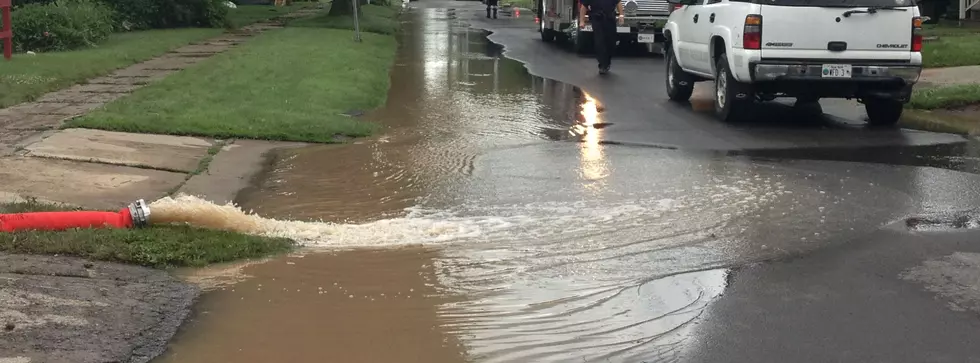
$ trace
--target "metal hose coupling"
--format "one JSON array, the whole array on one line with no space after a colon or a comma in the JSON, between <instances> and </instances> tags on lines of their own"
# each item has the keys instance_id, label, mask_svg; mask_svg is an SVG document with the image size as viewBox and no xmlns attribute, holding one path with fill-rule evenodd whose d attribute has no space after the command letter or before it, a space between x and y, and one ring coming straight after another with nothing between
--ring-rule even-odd
<instances>
[{"instance_id":1,"label":"metal hose coupling","mask_svg":"<svg viewBox=\"0 0 980 363\"><path fill-rule=\"evenodd\" d=\"M129 211L132 218L133 226L137 228L143 228L147 226L149 222L150 209L143 199L140 199L128 205Z\"/></svg>"}]
</instances>

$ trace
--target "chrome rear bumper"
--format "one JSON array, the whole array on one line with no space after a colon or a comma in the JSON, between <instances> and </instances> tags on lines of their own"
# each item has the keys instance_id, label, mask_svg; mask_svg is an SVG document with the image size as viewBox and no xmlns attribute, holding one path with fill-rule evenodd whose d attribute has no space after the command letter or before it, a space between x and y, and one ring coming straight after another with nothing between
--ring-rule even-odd
<instances>
[{"instance_id":1,"label":"chrome rear bumper","mask_svg":"<svg viewBox=\"0 0 980 363\"><path fill-rule=\"evenodd\" d=\"M756 81L776 81L780 80L793 81L894 81L900 80L907 84L915 84L918 80L922 70L921 66L899 64L893 65L868 65L856 64L852 65L851 78L831 78L823 77L822 72L823 64L810 64L804 63L796 64L758 63L753 66L752 79Z\"/></svg>"}]
</instances>

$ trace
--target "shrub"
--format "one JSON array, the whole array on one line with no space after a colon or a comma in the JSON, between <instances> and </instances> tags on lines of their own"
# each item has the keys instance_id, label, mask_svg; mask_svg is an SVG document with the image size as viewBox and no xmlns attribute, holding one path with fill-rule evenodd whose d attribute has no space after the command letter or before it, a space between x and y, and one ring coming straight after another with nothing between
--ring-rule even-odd
<instances>
[{"instance_id":1,"label":"shrub","mask_svg":"<svg viewBox=\"0 0 980 363\"><path fill-rule=\"evenodd\" d=\"M126 30L135 29L192 27L223 27L228 26L228 7L224 4L226 0L102 0L117 12L117 23L122 24Z\"/></svg>"},{"instance_id":2,"label":"shrub","mask_svg":"<svg viewBox=\"0 0 980 363\"><path fill-rule=\"evenodd\" d=\"M153 22L159 12L159 0L100 0L115 10L115 22L120 26L119 30L126 31L130 30L147 29L153 27Z\"/></svg>"},{"instance_id":3,"label":"shrub","mask_svg":"<svg viewBox=\"0 0 980 363\"><path fill-rule=\"evenodd\" d=\"M47 4L38 3L19 6L15 14L12 18L12 27L14 31L13 42L17 51L55 51L76 49L93 46L105 40L113 32L113 10L103 4L87 0L59 0L53 3Z\"/></svg>"},{"instance_id":4,"label":"shrub","mask_svg":"<svg viewBox=\"0 0 980 363\"><path fill-rule=\"evenodd\" d=\"M15 0L13 4L13 5L15 9L20 6L31 4L50 4L55 2L55 0Z\"/></svg>"}]
</instances>

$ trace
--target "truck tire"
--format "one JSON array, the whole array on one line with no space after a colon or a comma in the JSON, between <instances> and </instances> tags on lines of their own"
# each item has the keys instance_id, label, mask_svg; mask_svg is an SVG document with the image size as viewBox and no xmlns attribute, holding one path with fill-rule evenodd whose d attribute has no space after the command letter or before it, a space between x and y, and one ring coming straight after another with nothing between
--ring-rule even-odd
<instances>
[{"instance_id":1,"label":"truck tire","mask_svg":"<svg viewBox=\"0 0 980 363\"><path fill-rule=\"evenodd\" d=\"M556 37L556 33L554 30L545 28L541 30L541 37L544 42L552 42L554 41Z\"/></svg>"},{"instance_id":2,"label":"truck tire","mask_svg":"<svg viewBox=\"0 0 980 363\"><path fill-rule=\"evenodd\" d=\"M900 120L904 106L901 102L894 100L878 98L869 98L864 100L865 107L868 117L868 124L876 126L889 126L894 125Z\"/></svg>"},{"instance_id":3,"label":"truck tire","mask_svg":"<svg viewBox=\"0 0 980 363\"><path fill-rule=\"evenodd\" d=\"M581 54L586 54L590 53L594 51L593 38L593 32L588 32L578 31L575 38L574 43L574 49L576 53Z\"/></svg>"},{"instance_id":4,"label":"truck tire","mask_svg":"<svg viewBox=\"0 0 980 363\"><path fill-rule=\"evenodd\" d=\"M714 95L716 116L725 122L732 123L742 121L748 118L754 103L754 94L751 89L750 85L739 82L732 75L727 58L726 54L719 55L716 65L715 78L715 90ZM746 96L741 99L735 96L741 94Z\"/></svg>"},{"instance_id":5,"label":"truck tire","mask_svg":"<svg viewBox=\"0 0 980 363\"><path fill-rule=\"evenodd\" d=\"M670 100L682 102L688 101L693 94L694 86L694 79L678 65L671 44L666 44L665 49L666 77L666 86L668 95Z\"/></svg>"},{"instance_id":6,"label":"truck tire","mask_svg":"<svg viewBox=\"0 0 980 363\"><path fill-rule=\"evenodd\" d=\"M819 99L800 99L798 98L793 106L794 111L801 115L805 117L819 117L823 115L823 111L822 106L819 102Z\"/></svg>"}]
</instances>

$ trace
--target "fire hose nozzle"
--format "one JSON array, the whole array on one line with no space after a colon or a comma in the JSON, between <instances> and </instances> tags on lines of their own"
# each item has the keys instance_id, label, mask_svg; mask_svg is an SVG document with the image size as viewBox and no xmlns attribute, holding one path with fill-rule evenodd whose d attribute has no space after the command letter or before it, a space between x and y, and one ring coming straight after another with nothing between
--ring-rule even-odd
<instances>
[{"instance_id":1,"label":"fire hose nozzle","mask_svg":"<svg viewBox=\"0 0 980 363\"><path fill-rule=\"evenodd\" d=\"M138 200L128 205L129 211L132 218L133 227L140 228L146 227L149 223L149 217L151 213L150 209L143 199L138 199Z\"/></svg>"}]
</instances>

